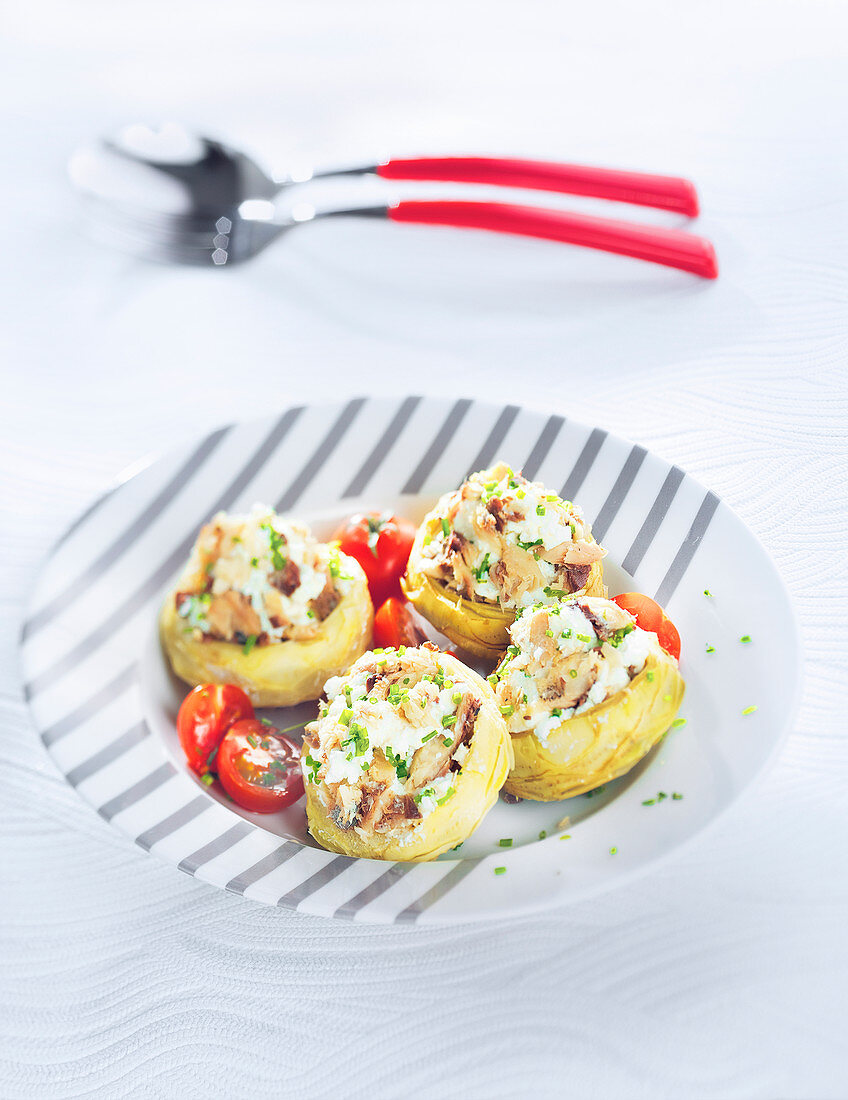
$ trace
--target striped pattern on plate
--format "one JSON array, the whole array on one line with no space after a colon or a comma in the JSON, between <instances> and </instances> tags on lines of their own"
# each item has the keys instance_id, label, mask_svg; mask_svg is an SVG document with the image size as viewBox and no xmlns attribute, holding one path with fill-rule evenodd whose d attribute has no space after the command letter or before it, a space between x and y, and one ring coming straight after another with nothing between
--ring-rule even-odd
<instances>
[{"instance_id":1,"label":"striped pattern on plate","mask_svg":"<svg viewBox=\"0 0 848 1100\"><path fill-rule=\"evenodd\" d=\"M428 499L456 485L470 472L500 457L582 505L598 539L640 588L673 608L676 593L721 507L717 497L643 448L556 415L462 399L452 401L411 396L401 400L358 398L343 403L291 408L268 420L226 427L159 460L98 499L63 536L45 564L21 637L26 695L43 742L70 784L107 819L142 846L204 881L265 903L343 918L385 922L470 919L503 911L503 904L491 898L492 857L480 855L412 866L348 859L269 832L215 799L175 762L151 727L138 666L164 593L183 564L201 524L219 509L244 510L260 499L308 518L358 497L374 506L403 497ZM510 892L509 908L536 908L563 899L562 883L543 873L542 844L525 847L533 877ZM593 872L576 892L605 884Z\"/></svg>"}]
</instances>

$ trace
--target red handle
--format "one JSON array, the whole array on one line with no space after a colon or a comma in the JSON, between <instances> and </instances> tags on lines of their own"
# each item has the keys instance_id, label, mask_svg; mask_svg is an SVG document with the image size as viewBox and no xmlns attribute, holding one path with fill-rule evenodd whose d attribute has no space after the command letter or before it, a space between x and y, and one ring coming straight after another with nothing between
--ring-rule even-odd
<instances>
[{"instance_id":1,"label":"red handle","mask_svg":"<svg viewBox=\"0 0 848 1100\"><path fill-rule=\"evenodd\" d=\"M486 184L577 194L675 211L693 217L699 213L698 199L694 184L683 178L585 166L508 158L464 157L406 158L390 160L376 167L377 174L385 179L440 181Z\"/></svg>"},{"instance_id":2,"label":"red handle","mask_svg":"<svg viewBox=\"0 0 848 1100\"><path fill-rule=\"evenodd\" d=\"M718 273L716 256L712 244L705 239L682 231L535 207L495 203L452 201L402 201L388 208L388 217L394 221L481 229L558 241L629 256L690 272L705 278L716 278Z\"/></svg>"}]
</instances>

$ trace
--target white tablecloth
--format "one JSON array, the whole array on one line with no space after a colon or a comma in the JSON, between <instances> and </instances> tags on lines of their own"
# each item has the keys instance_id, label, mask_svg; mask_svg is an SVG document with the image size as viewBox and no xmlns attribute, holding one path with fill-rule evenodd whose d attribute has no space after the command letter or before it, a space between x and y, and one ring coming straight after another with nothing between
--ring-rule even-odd
<instances>
[{"instance_id":1,"label":"white tablecloth","mask_svg":"<svg viewBox=\"0 0 848 1100\"><path fill-rule=\"evenodd\" d=\"M846 9L825 3L564 5L551 2L309 3L33 3L7 7L0 51L2 379L0 641L0 1094L4 1097L620 1097L846 1097L846 707L846 423L848 416ZM16 630L40 560L65 524L128 463L223 422L298 399L370 391L440 390L444 387L557 408L640 441L694 474L735 507L772 553L797 602L807 653L803 707L778 765L725 818L661 870L606 896L536 918L446 930L358 927L271 910L212 889L147 856L99 818L58 776L27 719L17 667ZM350 162L389 151L504 152L685 174L697 180L704 208L698 227L717 244L722 277L714 284L624 259L534 242L348 220L298 229L249 267L216 272L147 266L87 243L62 168L73 144L127 120L179 117L262 150L281 168L291 156Z\"/></svg>"}]
</instances>

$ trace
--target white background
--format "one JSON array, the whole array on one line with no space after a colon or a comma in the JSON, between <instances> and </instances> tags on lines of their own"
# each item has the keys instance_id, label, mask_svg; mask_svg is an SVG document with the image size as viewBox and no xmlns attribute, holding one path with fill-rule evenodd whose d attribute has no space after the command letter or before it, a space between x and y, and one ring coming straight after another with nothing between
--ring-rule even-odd
<instances>
[{"instance_id":1,"label":"white background","mask_svg":"<svg viewBox=\"0 0 848 1100\"><path fill-rule=\"evenodd\" d=\"M846 138L848 23L843 3L567 3L434 0L426 4L326 2L28 3L5 7L0 55L0 280L2 400L0 475L0 1094L4 1097L495 1097L846 1097L846 1049L846 719L848 588L846 581L848 145ZM806 646L804 703L779 764L730 814L660 871L600 899L519 922L430 931L357 927L262 908L177 874L110 829L58 776L33 731L21 697L15 633L40 560L66 523L129 462L228 420L324 394L445 389L556 408L640 441L694 474L736 509L770 550L794 595ZM352 220L304 227L239 271L156 268L95 247L83 237L63 166L74 144L127 121L180 118L260 151L280 170L294 156L326 163L422 152L503 152L684 174L697 181L704 209L697 228L717 244L722 276L713 284L633 261L537 242Z\"/></svg>"}]
</instances>

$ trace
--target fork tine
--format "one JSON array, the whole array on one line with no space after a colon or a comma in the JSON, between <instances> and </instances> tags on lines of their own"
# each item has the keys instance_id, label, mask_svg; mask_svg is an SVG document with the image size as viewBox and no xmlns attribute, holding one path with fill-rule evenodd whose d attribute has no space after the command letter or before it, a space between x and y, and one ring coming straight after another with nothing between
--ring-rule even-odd
<instances>
[{"instance_id":1,"label":"fork tine","mask_svg":"<svg viewBox=\"0 0 848 1100\"><path fill-rule=\"evenodd\" d=\"M166 262L189 264L211 265L214 246L210 243L198 243L182 240L172 235L157 235L141 231L130 223L108 222L100 218L92 227L96 238L109 246L117 246L126 252Z\"/></svg>"},{"instance_id":2,"label":"fork tine","mask_svg":"<svg viewBox=\"0 0 848 1100\"><path fill-rule=\"evenodd\" d=\"M210 226L208 219L182 218L178 215L161 214L94 202L87 204L86 212L96 236L110 244L117 244L124 250L162 261L210 266L212 253L221 243L214 226Z\"/></svg>"}]
</instances>

